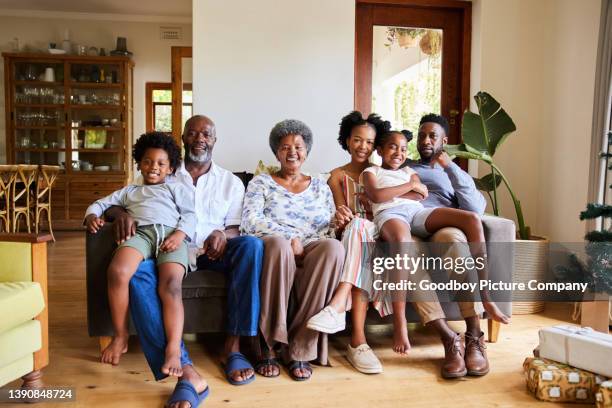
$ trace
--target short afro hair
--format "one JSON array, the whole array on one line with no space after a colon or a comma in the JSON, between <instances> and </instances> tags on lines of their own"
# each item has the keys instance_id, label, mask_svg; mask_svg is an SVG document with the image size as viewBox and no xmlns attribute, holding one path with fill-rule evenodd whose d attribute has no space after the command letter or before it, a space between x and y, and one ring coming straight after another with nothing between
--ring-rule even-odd
<instances>
[{"instance_id":1,"label":"short afro hair","mask_svg":"<svg viewBox=\"0 0 612 408\"><path fill-rule=\"evenodd\" d=\"M446 136L450 135L449 134L449 124L446 118L443 116L437 114L431 113L430 113L423 116L422 117L419 124L419 127L425 123L430 122L435 123L441 126L444 130Z\"/></svg>"},{"instance_id":2,"label":"short afro hair","mask_svg":"<svg viewBox=\"0 0 612 408\"><path fill-rule=\"evenodd\" d=\"M165 150L168 156L173 175L181 162L181 157L180 148L171 136L161 132L149 132L140 136L133 146L132 154L136 163L140 163L147 149L156 148Z\"/></svg>"},{"instance_id":3,"label":"short afro hair","mask_svg":"<svg viewBox=\"0 0 612 408\"><path fill-rule=\"evenodd\" d=\"M308 154L309 154L313 143L313 137L311 129L304 123L298 120L292 119L287 119L276 124L272 129L269 136L269 144L274 155L276 155L282 138L289 135L300 135L303 139L306 145Z\"/></svg>"},{"instance_id":4,"label":"short afro hair","mask_svg":"<svg viewBox=\"0 0 612 408\"><path fill-rule=\"evenodd\" d=\"M395 134L399 134L403 135L406 139L407 143L411 141L413 137L413 133L408 130L393 130L378 134L377 135L375 141L375 147L382 147L386 142L389 137Z\"/></svg>"},{"instance_id":5,"label":"short afro hair","mask_svg":"<svg viewBox=\"0 0 612 408\"><path fill-rule=\"evenodd\" d=\"M340 127L338 141L341 146L344 150L348 151L348 140L354 127L366 125L374 129L377 136L380 134L387 132L391 129L391 125L389 121L385 121L378 115L374 113L371 114L365 119L360 111L353 111L343 117L340 123Z\"/></svg>"}]
</instances>

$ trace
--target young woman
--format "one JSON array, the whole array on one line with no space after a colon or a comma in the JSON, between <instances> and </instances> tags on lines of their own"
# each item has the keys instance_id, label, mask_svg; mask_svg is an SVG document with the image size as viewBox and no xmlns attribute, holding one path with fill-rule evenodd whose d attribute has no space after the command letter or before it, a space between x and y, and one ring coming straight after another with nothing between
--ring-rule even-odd
<instances>
[{"instance_id":1,"label":"young woman","mask_svg":"<svg viewBox=\"0 0 612 408\"><path fill-rule=\"evenodd\" d=\"M372 221L372 212L363 187L359 182L360 174L370 165L369 159L374 149L376 136L388 132L391 126L389 122L382 120L377 114L372 114L365 118L359 111L354 111L342 118L338 139L340 146L352 156L350 162L333 170L328 181L336 205L337 229L341 235L346 254L341 281L330 302L324 309L309 320L308 327L326 333L334 333L345 329L345 312L351 308L352 330L351 341L347 348L347 358L358 371L370 374L382 372L382 364L367 344L364 327L368 303L371 299L382 316L390 314L392 310L386 310L385 305L372 290L372 275L362 273L362 264L369 262L371 246L367 243L373 243L378 236L377 228ZM407 193L414 200L422 200L423 196L415 192Z\"/></svg>"}]
</instances>

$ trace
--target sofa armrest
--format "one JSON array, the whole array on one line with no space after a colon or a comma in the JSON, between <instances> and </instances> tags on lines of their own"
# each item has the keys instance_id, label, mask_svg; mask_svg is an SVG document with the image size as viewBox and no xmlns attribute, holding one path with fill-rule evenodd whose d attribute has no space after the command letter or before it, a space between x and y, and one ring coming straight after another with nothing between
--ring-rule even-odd
<instances>
[{"instance_id":1,"label":"sofa armrest","mask_svg":"<svg viewBox=\"0 0 612 408\"><path fill-rule=\"evenodd\" d=\"M515 242L516 230L515 225L513 221L505 218L485 214L481 217L484 229L486 242Z\"/></svg>"},{"instance_id":2,"label":"sofa armrest","mask_svg":"<svg viewBox=\"0 0 612 408\"><path fill-rule=\"evenodd\" d=\"M90 336L107 336L113 332L107 293L107 270L116 246L113 235L112 228L112 223L106 223L98 232L94 234L86 232L86 272L87 294L87 311L88 331Z\"/></svg>"},{"instance_id":3,"label":"sofa armrest","mask_svg":"<svg viewBox=\"0 0 612 408\"><path fill-rule=\"evenodd\" d=\"M493 271L493 275L488 278L495 280L502 280L506 282L512 282L514 265L514 243L516 236L516 228L513 221L505 218L484 214L482 220L488 249L488 257L490 272ZM503 313L509 316L512 314L512 309L511 294L498 294L496 297L496 303ZM497 337L498 325L490 324L489 329L490 340L495 341Z\"/></svg>"},{"instance_id":4,"label":"sofa armrest","mask_svg":"<svg viewBox=\"0 0 612 408\"><path fill-rule=\"evenodd\" d=\"M23 233L13 234L2 233L0 237L0 264L5 265L1 270L0 281L22 281L39 283L42 291L45 307L35 319L40 322L41 330L41 349L34 353L33 367L36 372L49 365L48 313L47 256L47 242L52 239L51 234L27 234Z\"/></svg>"}]
</instances>

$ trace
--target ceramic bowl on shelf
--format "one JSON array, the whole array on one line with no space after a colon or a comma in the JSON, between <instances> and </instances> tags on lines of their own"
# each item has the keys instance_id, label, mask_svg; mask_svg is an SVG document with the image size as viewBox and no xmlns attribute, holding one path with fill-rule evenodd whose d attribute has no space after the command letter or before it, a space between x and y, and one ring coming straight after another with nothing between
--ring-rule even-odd
<instances>
[{"instance_id":1,"label":"ceramic bowl on shelf","mask_svg":"<svg viewBox=\"0 0 612 408\"><path fill-rule=\"evenodd\" d=\"M106 165L99 165L94 167L94 170L99 171L108 171L110 170L110 166Z\"/></svg>"}]
</instances>

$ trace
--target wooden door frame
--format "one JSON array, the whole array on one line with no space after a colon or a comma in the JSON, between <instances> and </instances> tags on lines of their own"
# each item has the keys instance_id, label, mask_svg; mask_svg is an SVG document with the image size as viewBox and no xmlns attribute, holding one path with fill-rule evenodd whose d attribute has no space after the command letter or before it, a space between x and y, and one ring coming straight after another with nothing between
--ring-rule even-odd
<instances>
[{"instance_id":1,"label":"wooden door frame","mask_svg":"<svg viewBox=\"0 0 612 408\"><path fill-rule=\"evenodd\" d=\"M463 21L461 81L461 100L460 115L469 107L470 95L471 44L472 20L471 22L472 5L470 1L452 0L356 0L356 7L360 5L365 5L408 6L412 7L446 9L456 10L461 12ZM357 46L358 42L359 26L367 24L371 26L371 21L358 21L356 11L355 29L354 88L354 108L365 114L371 113L371 85L372 67L365 67L365 73L362 78L358 78L358 50ZM370 81L369 86L365 83L364 78L369 75ZM363 46L372 48L372 43ZM358 101L366 101L364 104ZM365 44L362 39L361 44Z\"/></svg>"},{"instance_id":2,"label":"wooden door frame","mask_svg":"<svg viewBox=\"0 0 612 408\"><path fill-rule=\"evenodd\" d=\"M172 131L173 137L178 144L181 145L182 125L182 58L192 58L192 46L173 46L171 49L171 72L172 94Z\"/></svg>"},{"instance_id":3,"label":"wooden door frame","mask_svg":"<svg viewBox=\"0 0 612 408\"><path fill-rule=\"evenodd\" d=\"M155 131L154 117L153 94L153 90L172 90L172 83L168 82L145 82L145 99L146 119L145 126L146 132L150 132ZM184 90L192 90L192 83L184 83ZM181 94L181 104L182 102L182 92ZM182 113L182 106L181 111Z\"/></svg>"}]
</instances>

